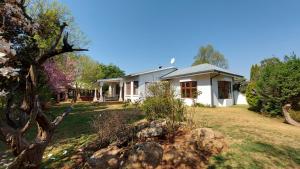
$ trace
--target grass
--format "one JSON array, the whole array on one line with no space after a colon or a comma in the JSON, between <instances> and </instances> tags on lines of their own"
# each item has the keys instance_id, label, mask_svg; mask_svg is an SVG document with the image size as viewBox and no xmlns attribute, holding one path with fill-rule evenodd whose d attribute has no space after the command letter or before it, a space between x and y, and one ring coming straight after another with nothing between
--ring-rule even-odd
<instances>
[{"instance_id":1,"label":"grass","mask_svg":"<svg viewBox=\"0 0 300 169\"><path fill-rule=\"evenodd\" d=\"M291 117L295 120L299 122L300 122L300 110L298 109L296 110L291 110L290 113Z\"/></svg>"},{"instance_id":2,"label":"grass","mask_svg":"<svg viewBox=\"0 0 300 169\"><path fill-rule=\"evenodd\" d=\"M283 119L279 118L271 118L260 115L248 110L247 107L239 106L233 106L235 107L221 108L197 108L194 117L197 124L203 127L210 127L224 134L229 144L228 150L221 154L213 157L210 162L209 168L278 168L300 168L300 128L299 128L283 123Z\"/></svg>"},{"instance_id":3,"label":"grass","mask_svg":"<svg viewBox=\"0 0 300 169\"><path fill-rule=\"evenodd\" d=\"M224 134L229 145L229 149L219 155L213 157L210 161L209 168L224 168L228 169L233 168L285 168L300 168L300 128L295 127L284 123L282 118L271 118L263 116L248 110L246 106L236 106L225 108L206 108L202 107L196 108L193 117L196 123L200 127L210 127ZM122 105L111 105L107 106L103 105L86 103L79 103L74 106L74 110L61 124L54 135L53 141L44 154L43 168L59 168L72 163L71 157L76 150L82 146L96 139L95 132L91 129L90 124L94 116L103 111L122 109ZM53 117L61 113L69 104L61 104L51 108L47 113ZM32 130L27 137L31 138L36 134ZM133 121L143 118L143 116L137 116ZM53 156L48 157L49 153ZM65 149L67 153L64 154ZM193 109L189 109L191 112Z\"/></svg>"},{"instance_id":4,"label":"grass","mask_svg":"<svg viewBox=\"0 0 300 169\"><path fill-rule=\"evenodd\" d=\"M43 164L43 168L60 168L64 166L72 163L71 157L75 152L77 150L83 146L91 142L97 138L97 136L91 127L91 123L95 116L102 111L115 111L119 109L122 110L122 105L108 105L94 104L81 102L75 104L72 111L66 118L58 127L55 131L52 142L46 150L44 157ZM69 103L63 103L54 106L46 112L48 117L54 119L58 115L62 113L69 105ZM32 140L35 136L36 132L35 128L31 129L26 136L27 138ZM130 122L135 121L144 117L144 116L140 114L133 117ZM5 147L0 141L0 152L5 151ZM132 108L128 108L129 112ZM47 156L51 154L51 158ZM68 153L64 154L65 150ZM0 165L0 169L2 168Z\"/></svg>"}]
</instances>

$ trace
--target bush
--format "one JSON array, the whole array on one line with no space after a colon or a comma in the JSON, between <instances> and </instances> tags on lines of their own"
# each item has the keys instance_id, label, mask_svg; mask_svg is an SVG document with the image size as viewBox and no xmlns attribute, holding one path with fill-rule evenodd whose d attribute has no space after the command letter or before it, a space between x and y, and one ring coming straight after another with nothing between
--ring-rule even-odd
<instances>
[{"instance_id":1,"label":"bush","mask_svg":"<svg viewBox=\"0 0 300 169\"><path fill-rule=\"evenodd\" d=\"M95 117L92 122L91 126L97 133L101 143L103 144L107 144L118 139L119 133L127 129L127 125L126 123L128 119L126 118L124 113L112 112L101 112L99 115L95 116Z\"/></svg>"},{"instance_id":2,"label":"bush","mask_svg":"<svg viewBox=\"0 0 300 169\"><path fill-rule=\"evenodd\" d=\"M152 120L158 119L161 118L167 118L173 121L183 121L184 119L184 115L185 107L183 101L175 98L174 90L171 89L169 82L159 82L157 83L151 84L148 88L149 93L144 102L143 101L142 109L146 114L147 119Z\"/></svg>"},{"instance_id":3,"label":"bush","mask_svg":"<svg viewBox=\"0 0 300 169\"><path fill-rule=\"evenodd\" d=\"M269 112L273 115L281 115L282 110L282 106L289 103L293 106L299 101L300 95L300 59L295 56L287 57L286 56L285 61L267 65L262 69L257 85L258 92L262 100L263 107L263 111Z\"/></svg>"},{"instance_id":4,"label":"bush","mask_svg":"<svg viewBox=\"0 0 300 169\"><path fill-rule=\"evenodd\" d=\"M260 111L262 107L261 101L259 97L257 92L256 91L256 83L254 82L250 82L252 83L249 83L246 89L246 98L251 110L258 111Z\"/></svg>"},{"instance_id":5,"label":"bush","mask_svg":"<svg viewBox=\"0 0 300 169\"><path fill-rule=\"evenodd\" d=\"M165 118L167 121L167 126L169 134L169 138L170 142L174 142L175 132L177 125L178 127L177 123L186 120L185 115L186 108L182 100L178 99L175 98L175 95L174 90L171 89L169 82L160 82L152 84L148 87L149 94L147 92L147 96L142 106L142 109L146 114L147 119L151 120L155 120L161 118Z\"/></svg>"}]
</instances>

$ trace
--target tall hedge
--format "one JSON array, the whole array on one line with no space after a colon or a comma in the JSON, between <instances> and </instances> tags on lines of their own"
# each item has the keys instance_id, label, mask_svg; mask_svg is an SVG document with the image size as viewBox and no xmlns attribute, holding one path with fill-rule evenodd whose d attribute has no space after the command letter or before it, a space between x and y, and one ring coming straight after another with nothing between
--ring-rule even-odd
<instances>
[{"instance_id":1,"label":"tall hedge","mask_svg":"<svg viewBox=\"0 0 300 169\"><path fill-rule=\"evenodd\" d=\"M250 105L260 109L262 111L270 114L271 115L281 115L283 105L289 103L294 105L299 103L300 99L300 59L294 55L289 57L285 57L285 61L281 61L276 58L268 59L267 62L262 62L258 80L254 83L250 85L248 92L247 99ZM252 94L250 90L251 86L252 87L251 91L255 90L255 96L251 95ZM257 106L260 101L261 107Z\"/></svg>"},{"instance_id":2,"label":"tall hedge","mask_svg":"<svg viewBox=\"0 0 300 169\"><path fill-rule=\"evenodd\" d=\"M258 111L260 111L262 106L261 103L261 101L257 92L256 87L256 82L250 82L247 87L246 90L246 98L251 110Z\"/></svg>"}]
</instances>

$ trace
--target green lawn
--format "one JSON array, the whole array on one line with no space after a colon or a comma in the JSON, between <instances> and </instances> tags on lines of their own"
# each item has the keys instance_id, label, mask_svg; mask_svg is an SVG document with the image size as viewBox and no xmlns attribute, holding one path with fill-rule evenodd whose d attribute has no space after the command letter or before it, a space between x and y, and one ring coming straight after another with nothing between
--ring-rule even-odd
<instances>
[{"instance_id":1,"label":"green lawn","mask_svg":"<svg viewBox=\"0 0 300 169\"><path fill-rule=\"evenodd\" d=\"M210 127L223 133L225 136L229 144L229 148L226 152L212 158L209 168L278 168L300 168L300 128L299 128L283 123L283 119L279 118L276 119L263 116L248 110L247 107L237 106L226 108L197 108L194 118L198 125L206 127Z\"/></svg>"},{"instance_id":2,"label":"green lawn","mask_svg":"<svg viewBox=\"0 0 300 169\"><path fill-rule=\"evenodd\" d=\"M91 127L91 123L96 115L103 111L117 111L123 109L121 105L108 105L94 104L82 102L83 103L76 103L72 111L66 118L59 126L56 130L53 139L52 143L47 149L44 155L44 168L59 168L73 162L70 158L75 151L84 145L92 141L97 138L96 134ZM53 106L47 113L48 117L54 119L58 115L62 113L71 104L67 103L63 103ZM27 133L27 138L32 139L36 133L34 128ZM144 117L142 114L138 114L132 118L133 121L138 120ZM0 142L0 153L6 150L2 142ZM68 154L62 154L66 149ZM52 154L51 158L47 158L49 154ZM129 112L132 109L128 109ZM0 165L0 169L2 168Z\"/></svg>"},{"instance_id":3,"label":"green lawn","mask_svg":"<svg viewBox=\"0 0 300 169\"><path fill-rule=\"evenodd\" d=\"M248 110L247 107L239 106L224 108L196 108L193 117L197 125L203 127L210 127L224 134L229 145L229 149L219 155L212 158L210 162L209 168L286 168L300 168L300 128L283 123L283 119L279 118L271 118L263 116ZM122 105L112 105L106 106L87 103L80 103L75 105L72 112L59 127L56 131L53 143L48 148L45 154L44 163L45 168L59 168L72 162L71 157L75 150L97 138L90 126L93 117L102 111L109 111L118 109L122 109ZM47 113L53 117L62 112L69 104L61 104L52 108ZM135 121L144 117L141 115L137 115L134 119ZM33 137L33 130L27 137ZM54 154L50 159L48 156L49 154ZM67 149L67 154L62 154ZM193 112L191 107L188 111Z\"/></svg>"}]
</instances>

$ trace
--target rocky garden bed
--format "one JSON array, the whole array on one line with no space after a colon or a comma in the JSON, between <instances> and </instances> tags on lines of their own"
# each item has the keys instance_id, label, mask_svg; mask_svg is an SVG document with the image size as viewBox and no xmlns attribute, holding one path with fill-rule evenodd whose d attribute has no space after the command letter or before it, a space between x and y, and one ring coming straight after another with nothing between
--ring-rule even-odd
<instances>
[{"instance_id":1,"label":"rocky garden bed","mask_svg":"<svg viewBox=\"0 0 300 169\"><path fill-rule=\"evenodd\" d=\"M75 166L69 166L65 168L72 168L77 167L91 169L108 169L129 168L133 169L148 168L156 168L160 169L165 168L205 168L208 163L209 158L224 151L227 147L224 137L221 133L214 131L209 128L200 128L190 129L183 123L176 125L174 134L170 134L170 130L165 120L158 120L150 122L143 120L129 126L125 129L121 130L117 139L112 142L106 141L102 139L101 142L94 142L78 150L78 152L71 158L76 162Z\"/></svg>"}]
</instances>

